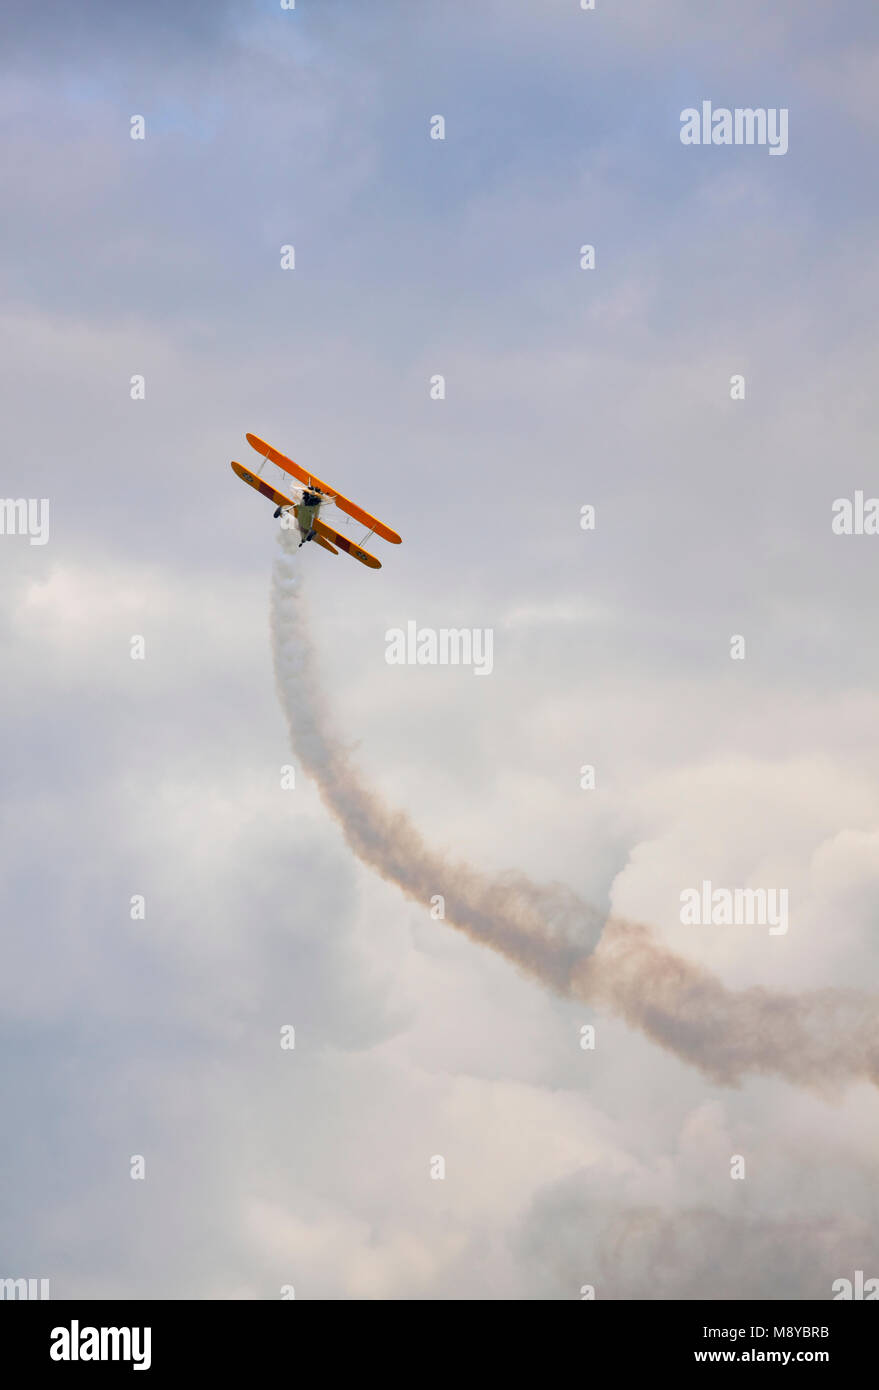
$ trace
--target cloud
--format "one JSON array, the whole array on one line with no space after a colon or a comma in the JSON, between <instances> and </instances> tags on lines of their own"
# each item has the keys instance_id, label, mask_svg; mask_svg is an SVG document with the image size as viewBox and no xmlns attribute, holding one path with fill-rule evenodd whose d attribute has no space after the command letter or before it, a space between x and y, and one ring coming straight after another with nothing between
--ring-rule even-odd
<instances>
[{"instance_id":1,"label":"cloud","mask_svg":"<svg viewBox=\"0 0 879 1390\"><path fill-rule=\"evenodd\" d=\"M851 1071L855 1060L833 1014L817 1031L795 1010L768 1028L766 1002L860 986L875 974L876 705L871 538L833 538L829 502L867 482L873 441L874 204L865 102L873 44L860 4L815 13L753 1L729 15L685 5L521 5L315 6L5 6L3 129L11 157L2 230L9 327L0 356L8 494L51 498L51 544L2 536L4 1049L17 1060L3 1078L6 1271L51 1275L55 1295L275 1298L286 1281L303 1297L577 1297L586 1263L607 1290L688 1297L713 1245L725 1253L715 1290L826 1297L826 1276L869 1267L877 1105L868 1085L824 1098L747 1067L771 1044L794 1079L818 1060ZM439 857L563 886L559 926L577 928L578 903L655 925L649 949L703 991L715 1023L745 1022L740 1047L682 1032L680 999L644 1021L640 969L619 971L634 998L555 995L452 931L357 862L290 749L274 695L265 608L270 514L230 473L252 428L386 516L405 538L379 576L309 553L315 641L339 729L362 740L350 758L383 804L401 807ZM692 875L758 882L768 874L790 883L795 915L787 938L685 934L673 908ZM679 146L678 113L694 93L791 106L791 151L782 161ZM407 620L495 628L496 662L490 681L384 665L384 631ZM747 1153L747 1183L729 1181L728 1152ZM427 116L448 114L446 144L428 141ZM729 662L729 635L747 634L747 661ZM732 371L747 374L747 401L728 399ZM582 242L597 244L596 272L579 271ZM432 403L426 381L445 372L448 399ZM129 660L131 633L146 634L147 662ZM127 138L133 112L146 114L147 142ZM278 250L295 241L297 272L280 271ZM127 1177L134 1152L147 1154L146 1183ZM681 1044L708 1060L711 1077L680 1059ZM597 505L596 532L578 528L583 503ZM280 789L281 765L297 762L295 792ZM427 1173L435 1152L449 1158L445 1183ZM147 896L146 921L130 919L131 894ZM298 1028L293 1054L277 1046L286 1022ZM146 400L131 401L131 374L146 374ZM583 1024L597 1026L594 1053L578 1046ZM579 788L584 762L596 765L595 792Z\"/></svg>"}]
</instances>

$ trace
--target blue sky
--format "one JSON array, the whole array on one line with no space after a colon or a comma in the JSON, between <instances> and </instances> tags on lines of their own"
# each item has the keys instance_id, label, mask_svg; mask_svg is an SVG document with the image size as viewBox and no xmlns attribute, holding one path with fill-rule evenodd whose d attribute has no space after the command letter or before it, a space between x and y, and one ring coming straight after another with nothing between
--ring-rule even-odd
<instances>
[{"instance_id":1,"label":"blue sky","mask_svg":"<svg viewBox=\"0 0 879 1390\"><path fill-rule=\"evenodd\" d=\"M877 21L873 6L778 3L544 3L192 4L4 7L2 134L12 156L2 223L4 496L51 498L51 543L1 536L3 684L4 1041L16 1064L4 1080L5 1274L51 1277L56 1296L277 1297L282 1282L319 1298L570 1298L591 1276L604 1297L686 1297L712 1277L721 1296L827 1297L832 1280L875 1262L877 1098L864 1084L827 1097L764 1077L724 1089L609 1015L552 997L358 865L304 775L285 794L279 768L294 759L275 694L267 616L275 530L270 508L230 473L251 429L376 511L404 536L374 576L308 547L301 557L327 708L370 784L439 847L492 873L511 867L650 925L658 940L736 988L864 987L874 977L878 830L874 538L832 535L831 502L875 486ZM794 923L787 937L701 932L678 921L679 890L702 880L789 885ZM494 673L387 666L384 632L408 622L494 629ZM680 111L701 103L790 108L790 152L680 145ZM642 1272L683 1234L696 1254L651 1285ZM614 1262L612 1234L631 1230L636 1258ZM436 1151L450 1161L445 1188L425 1176ZM741 1187L727 1177L733 1152L752 1164ZM284 1022L299 1028L294 1055L276 1046ZM599 1027L596 1054L578 1048L580 1026ZM147 1154L147 1182L127 1176L132 1153ZM729 661L732 633L747 635L747 661ZM596 271L578 269L582 243L596 245ZM597 506L596 532L579 529L582 504ZM596 792L578 787L584 762L597 766ZM146 923L128 918L135 893L148 898ZM128 659L134 633L146 636L146 662ZM146 141L129 140L131 115L146 117ZM432 374L446 375L447 399L429 399ZM746 375L746 401L729 399L734 373ZM431 142L427 123L439 112L448 138ZM296 245L296 271L279 269L285 243ZM146 376L146 400L129 399L134 373Z\"/></svg>"}]
</instances>

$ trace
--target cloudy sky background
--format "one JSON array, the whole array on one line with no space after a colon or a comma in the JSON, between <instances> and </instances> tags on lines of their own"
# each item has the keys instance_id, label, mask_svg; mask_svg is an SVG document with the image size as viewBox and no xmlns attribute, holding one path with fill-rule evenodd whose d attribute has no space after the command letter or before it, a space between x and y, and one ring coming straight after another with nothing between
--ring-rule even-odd
<instances>
[{"instance_id":1,"label":"cloudy sky background","mask_svg":"<svg viewBox=\"0 0 879 1390\"><path fill-rule=\"evenodd\" d=\"M651 924L660 939L735 987L875 986L879 841L875 605L878 538L832 535L832 500L878 489L875 466L879 20L870 4L627 2L582 13L574 0L273 3L114 5L5 5L0 109L7 160L2 221L4 496L51 498L50 543L0 542L3 671L1 1276L51 1277L53 1296L276 1298L285 1283L301 1298L575 1298L591 1282L599 1298L828 1297L834 1278L877 1274L879 1095L867 1085L820 1097L765 1078L724 1090L611 1018L551 997L358 866L306 780L280 790L290 746L274 689L268 628L272 509L231 475L229 459L254 463L243 432L255 431L369 507L404 535L377 575L309 547L301 560L328 704L368 781L454 858L564 883L599 907ZM790 152L681 146L679 112L701 103L790 108ZM703 881L791 889L791 930L681 926L679 892ZM385 631L407 623L494 628L494 673L386 665ZM747 400L729 400L731 374L746 375ZM582 243L596 245L596 271L578 269ZM580 791L581 764L596 765L597 790ZM747 637L746 661L729 660L731 634ZM598 509L594 534L578 527L584 502ZM579 1049L579 1028L596 1024L596 1051ZM147 896L146 922L129 920L134 893ZM146 1181L129 1179L130 1155L146 1156ZM279 1049L281 1025L296 1025L296 1051ZM428 398L433 373L446 376L447 400ZM745 1155L747 1180L730 1181L731 1155ZM131 115L145 116L146 141L129 140ZM131 635L145 636L146 661L129 660ZM283 244L296 245L296 271L279 269ZM446 117L446 141L427 138L435 113ZM430 1181L431 1155L446 1157L446 1180ZM129 399L133 373L146 376L146 400Z\"/></svg>"}]
</instances>

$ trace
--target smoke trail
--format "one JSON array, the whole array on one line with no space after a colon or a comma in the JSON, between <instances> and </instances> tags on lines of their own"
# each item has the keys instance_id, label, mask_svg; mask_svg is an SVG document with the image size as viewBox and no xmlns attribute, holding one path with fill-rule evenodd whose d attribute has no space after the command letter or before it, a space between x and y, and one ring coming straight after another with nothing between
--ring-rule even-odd
<instances>
[{"instance_id":1,"label":"smoke trail","mask_svg":"<svg viewBox=\"0 0 879 1390\"><path fill-rule=\"evenodd\" d=\"M611 1011L669 1051L721 1084L736 1085L749 1073L773 1074L826 1092L840 1082L867 1079L879 1085L879 1010L875 999L851 990L825 989L801 996L781 995L758 987L732 992L703 967L685 960L657 942L646 927L602 916L563 885L538 885L518 873L491 879L466 863L454 863L430 850L405 814L389 809L362 781L325 713L303 610L293 534L281 529L272 585L272 636L277 687L297 755L356 856L414 900L426 904L435 893L444 895L446 920L473 940L489 947L556 992Z\"/></svg>"},{"instance_id":2,"label":"smoke trail","mask_svg":"<svg viewBox=\"0 0 879 1390\"><path fill-rule=\"evenodd\" d=\"M653 1300L831 1299L834 1281L866 1266L876 1244L872 1223L846 1212L829 1215L796 1215L773 1210L759 1214L745 1209L728 1214L705 1206L676 1209L651 1205L630 1207L605 1196L580 1174L538 1193L515 1239L515 1249L529 1285L525 1297L571 1297L587 1277L601 1300Z\"/></svg>"}]
</instances>

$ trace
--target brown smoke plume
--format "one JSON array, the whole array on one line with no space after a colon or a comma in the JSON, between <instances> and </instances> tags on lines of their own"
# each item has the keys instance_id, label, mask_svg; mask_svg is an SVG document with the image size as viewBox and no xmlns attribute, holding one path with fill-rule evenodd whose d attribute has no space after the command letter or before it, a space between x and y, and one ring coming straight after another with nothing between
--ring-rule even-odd
<instances>
[{"instance_id":1,"label":"brown smoke plume","mask_svg":"<svg viewBox=\"0 0 879 1390\"><path fill-rule=\"evenodd\" d=\"M271 615L276 682L296 753L356 856L413 900L426 904L438 892L444 896L446 920L473 940L503 955L521 970L558 993L613 1012L662 1047L721 1084L736 1085L749 1073L772 1075L828 1093L840 1083L866 1079L879 1084L879 1007L875 998L850 990L828 988L798 996L780 994L758 987L732 992L703 967L686 960L657 942L647 927L604 917L562 885L538 885L517 873L491 879L466 863L451 863L430 849L404 813L390 809L365 786L326 715L303 610L293 534L283 529L278 536L283 552L274 565Z\"/></svg>"}]
</instances>

